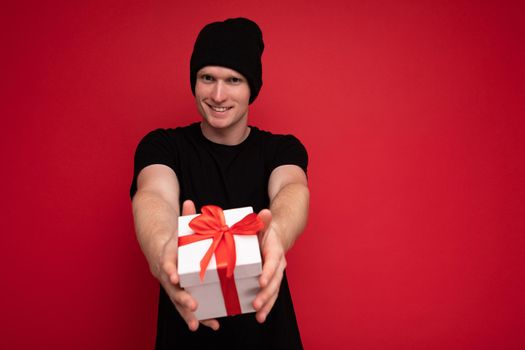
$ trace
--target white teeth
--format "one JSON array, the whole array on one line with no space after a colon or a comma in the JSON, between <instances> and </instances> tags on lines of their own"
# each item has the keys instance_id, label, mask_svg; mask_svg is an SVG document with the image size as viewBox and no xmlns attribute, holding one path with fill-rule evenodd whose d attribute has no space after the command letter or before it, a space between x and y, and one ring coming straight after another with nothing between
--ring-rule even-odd
<instances>
[{"instance_id":1,"label":"white teeth","mask_svg":"<svg viewBox=\"0 0 525 350\"><path fill-rule=\"evenodd\" d=\"M223 112L229 109L228 107L220 107L210 106L211 108L212 109L217 112Z\"/></svg>"}]
</instances>

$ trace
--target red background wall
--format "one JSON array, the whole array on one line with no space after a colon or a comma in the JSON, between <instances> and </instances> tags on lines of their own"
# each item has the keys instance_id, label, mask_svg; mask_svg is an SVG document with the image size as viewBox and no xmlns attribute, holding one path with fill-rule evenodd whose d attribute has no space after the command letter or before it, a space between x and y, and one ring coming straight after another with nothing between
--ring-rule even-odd
<instances>
[{"instance_id":1,"label":"red background wall","mask_svg":"<svg viewBox=\"0 0 525 350\"><path fill-rule=\"evenodd\" d=\"M99 1L65 2L18 1L1 7L1 109L0 296L0 349L145 349L153 347L158 284L151 278L134 236L128 195L134 149L140 138L151 129L185 124L198 119L188 82L189 55L198 30L208 22L241 15L255 19L262 27L267 47L264 56L264 87L251 112L251 122L266 129L297 134L310 152L311 217L307 231L288 256L290 280L305 348L402 349L523 349L524 292L525 170L524 6L520 2L472 1L274 1L254 2L205 0L196 2Z\"/></svg>"}]
</instances>

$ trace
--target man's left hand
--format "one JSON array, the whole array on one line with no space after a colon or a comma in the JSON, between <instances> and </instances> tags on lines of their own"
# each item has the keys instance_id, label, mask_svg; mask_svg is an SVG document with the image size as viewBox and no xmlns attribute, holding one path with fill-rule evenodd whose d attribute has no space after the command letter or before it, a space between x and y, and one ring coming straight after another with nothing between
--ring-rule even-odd
<instances>
[{"instance_id":1,"label":"man's left hand","mask_svg":"<svg viewBox=\"0 0 525 350\"><path fill-rule=\"evenodd\" d=\"M278 227L272 219L272 215L269 209L264 209L258 215L266 226L260 234L260 240L263 263L261 276L259 277L259 281L261 288L253 302L253 306L256 311L256 318L258 322L263 323L266 319L274 304L277 298L286 265L285 250L278 231Z\"/></svg>"}]
</instances>

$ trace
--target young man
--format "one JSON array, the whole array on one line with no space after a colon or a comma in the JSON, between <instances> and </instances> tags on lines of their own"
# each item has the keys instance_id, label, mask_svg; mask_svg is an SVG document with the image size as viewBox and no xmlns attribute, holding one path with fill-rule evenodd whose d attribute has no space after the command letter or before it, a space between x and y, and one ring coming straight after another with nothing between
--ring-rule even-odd
<instances>
[{"instance_id":1,"label":"young man","mask_svg":"<svg viewBox=\"0 0 525 350\"><path fill-rule=\"evenodd\" d=\"M161 129L151 132L142 139L135 154L134 175L131 192L136 231L139 243L148 261L152 274L161 282L156 349L172 349L175 344L182 349L203 348L291 349L302 348L299 332L284 270L286 266L285 255L306 225L309 199L306 174L307 154L301 143L292 135L275 135L248 125L249 106L256 98L262 85L261 57L264 45L259 27L249 19L238 18L209 24L202 29L197 38L190 62L190 80L198 110L202 117L201 122L174 129ZM259 280L261 288L253 302L256 313L233 316L198 322L193 313L199 307L192 297L180 287L176 264L177 250L177 216L195 213L195 209L208 204L217 205L224 209L252 206L266 225L260 235L263 269Z\"/></svg>"}]
</instances>

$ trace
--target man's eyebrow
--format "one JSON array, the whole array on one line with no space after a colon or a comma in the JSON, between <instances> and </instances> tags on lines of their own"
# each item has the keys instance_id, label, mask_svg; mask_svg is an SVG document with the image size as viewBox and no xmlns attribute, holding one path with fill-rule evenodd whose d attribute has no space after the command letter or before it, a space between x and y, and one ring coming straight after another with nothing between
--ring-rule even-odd
<instances>
[{"instance_id":1,"label":"man's eyebrow","mask_svg":"<svg viewBox=\"0 0 525 350\"><path fill-rule=\"evenodd\" d=\"M199 77L206 76L204 75L210 76L216 79L221 79L225 80L234 79L243 80L245 79L241 76L243 75L234 74L230 74L223 76L216 76L215 74L205 71L203 71L199 73L198 74Z\"/></svg>"}]
</instances>

